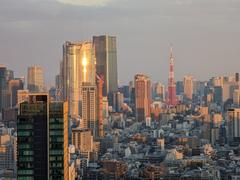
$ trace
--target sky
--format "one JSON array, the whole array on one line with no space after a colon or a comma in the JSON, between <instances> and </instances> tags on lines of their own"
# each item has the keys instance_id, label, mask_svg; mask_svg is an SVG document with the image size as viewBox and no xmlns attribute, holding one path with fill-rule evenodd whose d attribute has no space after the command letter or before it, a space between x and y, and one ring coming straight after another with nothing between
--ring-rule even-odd
<instances>
[{"instance_id":1,"label":"sky","mask_svg":"<svg viewBox=\"0 0 240 180\"><path fill-rule=\"evenodd\" d=\"M0 0L0 64L4 64L10 69L14 70L16 77L26 75L27 67L34 65L39 65L43 67L45 72L45 80L47 85L54 84L54 76L59 73L59 63L62 58L62 45L66 40L75 41L91 40L93 35L112 35L117 37L118 73L120 84L125 84L132 80L136 73L143 73L149 76L153 81L167 83L170 48L170 44L172 44L175 58L175 72L176 80L182 80L184 75L191 75L200 80L206 80L213 76L224 75L229 75L240 71L240 0Z\"/></svg>"}]
</instances>

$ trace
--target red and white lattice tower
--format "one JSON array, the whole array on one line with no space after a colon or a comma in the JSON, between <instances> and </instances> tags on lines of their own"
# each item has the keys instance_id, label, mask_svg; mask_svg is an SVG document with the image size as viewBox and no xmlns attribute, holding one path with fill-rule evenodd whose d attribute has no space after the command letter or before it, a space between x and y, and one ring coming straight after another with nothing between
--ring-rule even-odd
<instances>
[{"instance_id":1,"label":"red and white lattice tower","mask_svg":"<svg viewBox=\"0 0 240 180\"><path fill-rule=\"evenodd\" d=\"M173 50L171 46L170 61L170 68L169 72L168 87L168 104L169 106L173 106L177 105L176 90L176 86L174 78L174 63Z\"/></svg>"}]
</instances>

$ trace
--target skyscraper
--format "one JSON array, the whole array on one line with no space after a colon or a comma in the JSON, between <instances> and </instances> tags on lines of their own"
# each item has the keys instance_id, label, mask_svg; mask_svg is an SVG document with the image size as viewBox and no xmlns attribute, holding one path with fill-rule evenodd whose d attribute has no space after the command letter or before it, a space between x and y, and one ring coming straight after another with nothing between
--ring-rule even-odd
<instances>
[{"instance_id":1,"label":"skyscraper","mask_svg":"<svg viewBox=\"0 0 240 180\"><path fill-rule=\"evenodd\" d=\"M229 109L227 113L227 122L228 132L228 136L229 142L237 141L240 142L240 110L239 108L235 108L233 109Z\"/></svg>"},{"instance_id":2,"label":"skyscraper","mask_svg":"<svg viewBox=\"0 0 240 180\"><path fill-rule=\"evenodd\" d=\"M104 78L103 95L106 96L110 93L112 93L118 91L118 80L117 61L117 52L116 41L116 37L103 35L104 36L94 36L93 39L93 44L95 48L97 73L99 75L103 75Z\"/></svg>"},{"instance_id":3,"label":"skyscraper","mask_svg":"<svg viewBox=\"0 0 240 180\"><path fill-rule=\"evenodd\" d=\"M54 180L55 179L63 180L68 179L68 119L67 104L62 102L49 102L48 94L30 94L28 102L26 101L20 104L20 113L18 117L17 126L17 143L18 141L17 150L18 154L17 159L17 177L19 180L32 179L39 180L46 179L46 180L50 179Z\"/></svg>"},{"instance_id":4,"label":"skyscraper","mask_svg":"<svg viewBox=\"0 0 240 180\"><path fill-rule=\"evenodd\" d=\"M75 42L66 42L63 46L63 56L62 71L60 74L62 75L63 91L64 100L68 101L69 105L69 114L73 117L77 117L81 114L82 92L81 94L82 83L86 82L92 84L90 85L95 85L95 76L96 72L95 67L95 58L94 49L91 42L73 43Z\"/></svg>"},{"instance_id":5,"label":"skyscraper","mask_svg":"<svg viewBox=\"0 0 240 180\"><path fill-rule=\"evenodd\" d=\"M236 89L233 94L233 103L237 106L239 106L240 104L240 89Z\"/></svg>"},{"instance_id":6,"label":"skyscraper","mask_svg":"<svg viewBox=\"0 0 240 180\"><path fill-rule=\"evenodd\" d=\"M10 80L14 79L14 75L12 70L7 69L7 67L3 65L0 65L0 111L5 108L11 107L10 106L10 105L8 97L8 84Z\"/></svg>"},{"instance_id":7,"label":"skyscraper","mask_svg":"<svg viewBox=\"0 0 240 180\"><path fill-rule=\"evenodd\" d=\"M86 129L90 129L92 133L92 134L95 138L98 134L97 114L97 104L96 100L97 96L97 91L96 86L87 83L83 83L82 90L82 124L81 128Z\"/></svg>"},{"instance_id":8,"label":"skyscraper","mask_svg":"<svg viewBox=\"0 0 240 180\"><path fill-rule=\"evenodd\" d=\"M184 76L183 85L184 83L184 94L187 99L192 100L193 92L193 77L191 76Z\"/></svg>"},{"instance_id":9,"label":"skyscraper","mask_svg":"<svg viewBox=\"0 0 240 180\"><path fill-rule=\"evenodd\" d=\"M2 111L2 109L6 107L7 103L6 93L7 91L7 83L6 74L7 68L5 66L1 65L0 66L0 111Z\"/></svg>"},{"instance_id":10,"label":"skyscraper","mask_svg":"<svg viewBox=\"0 0 240 180\"><path fill-rule=\"evenodd\" d=\"M22 79L13 79L9 81L8 84L8 90L7 94L9 107L13 107L17 105L17 91L19 90L23 90L24 86L24 83Z\"/></svg>"},{"instance_id":11,"label":"skyscraper","mask_svg":"<svg viewBox=\"0 0 240 180\"><path fill-rule=\"evenodd\" d=\"M170 67L169 72L168 87L168 104L171 106L175 106L177 104L176 93L176 85L174 77L174 62L173 51L171 47L170 60Z\"/></svg>"},{"instance_id":12,"label":"skyscraper","mask_svg":"<svg viewBox=\"0 0 240 180\"><path fill-rule=\"evenodd\" d=\"M151 85L150 78L142 74L137 74L135 77L135 97L136 115L136 120L140 122L144 122L146 118L150 117L150 113L151 95Z\"/></svg>"},{"instance_id":13,"label":"skyscraper","mask_svg":"<svg viewBox=\"0 0 240 180\"><path fill-rule=\"evenodd\" d=\"M33 66L28 68L28 72L27 77L28 77L27 82L27 87L30 92L34 92L36 93L45 91L44 90L44 80L43 71L42 67L37 66Z\"/></svg>"}]
</instances>

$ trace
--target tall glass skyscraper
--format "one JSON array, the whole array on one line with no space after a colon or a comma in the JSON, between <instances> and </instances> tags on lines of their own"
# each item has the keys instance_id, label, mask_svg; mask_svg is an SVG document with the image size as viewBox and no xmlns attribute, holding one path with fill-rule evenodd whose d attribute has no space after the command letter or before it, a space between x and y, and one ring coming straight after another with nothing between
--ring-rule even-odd
<instances>
[{"instance_id":1,"label":"tall glass skyscraper","mask_svg":"<svg viewBox=\"0 0 240 180\"><path fill-rule=\"evenodd\" d=\"M78 43L70 42L66 42L63 46L63 54L62 73L61 71L63 86L63 92L64 100L68 101L69 105L69 115L72 117L76 117L81 116L82 92L81 93L82 83L90 83L91 85L95 85L95 80L96 68L95 70L96 61L93 46L91 42L84 42Z\"/></svg>"},{"instance_id":2,"label":"tall glass skyscraper","mask_svg":"<svg viewBox=\"0 0 240 180\"><path fill-rule=\"evenodd\" d=\"M68 180L69 175L68 172L68 116L67 103L59 102L49 102L48 94L40 94L29 94L29 100L20 104L20 113L18 117L17 124L17 153L18 151L17 160L17 180L41 180L45 179L58 180Z\"/></svg>"},{"instance_id":3,"label":"tall glass skyscraper","mask_svg":"<svg viewBox=\"0 0 240 180\"><path fill-rule=\"evenodd\" d=\"M117 61L117 52L116 41L116 37L103 35L104 36L94 36L93 39L93 44L95 48L96 59L97 67L97 73L98 75L102 75L104 76L103 95L106 96L110 93L112 93L118 91L118 80Z\"/></svg>"}]
</instances>

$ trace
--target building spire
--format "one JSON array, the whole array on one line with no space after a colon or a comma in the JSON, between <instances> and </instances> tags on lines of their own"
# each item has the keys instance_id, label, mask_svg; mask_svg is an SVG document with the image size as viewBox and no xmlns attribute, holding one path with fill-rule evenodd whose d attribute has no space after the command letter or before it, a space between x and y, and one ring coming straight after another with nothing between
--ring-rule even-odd
<instances>
[{"instance_id":1,"label":"building spire","mask_svg":"<svg viewBox=\"0 0 240 180\"><path fill-rule=\"evenodd\" d=\"M170 45L170 58L173 58L173 46L171 42Z\"/></svg>"}]
</instances>

